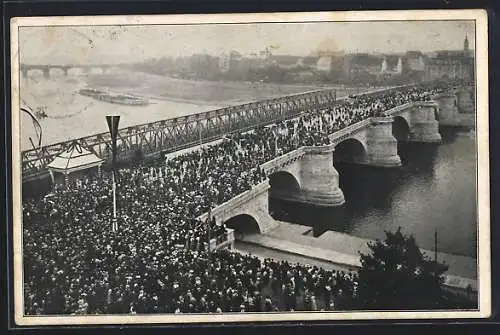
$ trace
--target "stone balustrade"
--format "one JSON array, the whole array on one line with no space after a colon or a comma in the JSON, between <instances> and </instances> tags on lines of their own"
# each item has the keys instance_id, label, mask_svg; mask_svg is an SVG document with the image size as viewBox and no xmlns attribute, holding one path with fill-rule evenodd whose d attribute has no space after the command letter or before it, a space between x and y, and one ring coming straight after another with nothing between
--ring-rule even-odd
<instances>
[{"instance_id":1,"label":"stone balustrade","mask_svg":"<svg viewBox=\"0 0 500 335\"><path fill-rule=\"evenodd\" d=\"M266 174L270 174L274 172L278 169L282 168L295 162L301 159L305 153L304 148L302 147L284 154L269 161L265 163L260 166L266 173Z\"/></svg>"}]
</instances>

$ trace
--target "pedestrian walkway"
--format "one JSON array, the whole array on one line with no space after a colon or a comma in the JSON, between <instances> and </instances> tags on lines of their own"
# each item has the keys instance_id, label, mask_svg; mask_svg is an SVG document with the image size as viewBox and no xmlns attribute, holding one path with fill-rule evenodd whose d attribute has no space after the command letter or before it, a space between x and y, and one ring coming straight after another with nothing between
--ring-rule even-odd
<instances>
[{"instance_id":1,"label":"pedestrian walkway","mask_svg":"<svg viewBox=\"0 0 500 335\"><path fill-rule=\"evenodd\" d=\"M327 261L333 264L347 266L354 270L358 269L361 265L358 252L365 253L369 252L368 244L371 240L332 231L328 231L317 238L311 236L305 235L311 228L307 226L278 221L278 226L274 229L265 234L260 234L248 235L244 237L243 242L257 245L271 249L278 250L293 254L305 256L315 260ZM470 285L473 290L477 290L477 260L470 257L442 253L438 253L438 261L446 263L449 267L445 277L445 285L455 288L464 289ZM429 257L433 257L434 253L427 250L421 250Z\"/></svg>"}]
</instances>

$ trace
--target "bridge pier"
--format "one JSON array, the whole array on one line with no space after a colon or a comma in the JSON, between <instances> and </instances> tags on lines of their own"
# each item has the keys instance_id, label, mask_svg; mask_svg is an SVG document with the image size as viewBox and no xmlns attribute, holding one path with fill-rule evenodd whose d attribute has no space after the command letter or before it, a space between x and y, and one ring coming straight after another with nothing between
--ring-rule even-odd
<instances>
[{"instance_id":1,"label":"bridge pier","mask_svg":"<svg viewBox=\"0 0 500 335\"><path fill-rule=\"evenodd\" d=\"M415 104L412 111L411 118L412 118L409 142L432 143L441 143L441 136L439 132L439 123L436 119L436 113L438 106L434 101L427 101L425 102L419 102Z\"/></svg>"},{"instance_id":2,"label":"bridge pier","mask_svg":"<svg viewBox=\"0 0 500 335\"><path fill-rule=\"evenodd\" d=\"M475 108L474 97L473 99L474 94L474 90L473 92L470 88L463 88L456 91L457 100L458 112L467 114L468 113L470 114L474 113Z\"/></svg>"},{"instance_id":3,"label":"bridge pier","mask_svg":"<svg viewBox=\"0 0 500 335\"><path fill-rule=\"evenodd\" d=\"M301 160L301 172L300 176L301 182L301 192L304 202L319 206L330 207L339 206L345 203L344 195L339 186L339 175L333 164L333 155L334 145L317 147L304 147L304 155Z\"/></svg>"},{"instance_id":4,"label":"bridge pier","mask_svg":"<svg viewBox=\"0 0 500 335\"><path fill-rule=\"evenodd\" d=\"M45 79L49 79L50 77L50 69L49 67L45 67L42 69L43 75L43 76Z\"/></svg>"},{"instance_id":5,"label":"bridge pier","mask_svg":"<svg viewBox=\"0 0 500 335\"><path fill-rule=\"evenodd\" d=\"M457 96L453 93L447 92L434 96L432 99L437 102L438 106L438 115L440 124L447 125L453 123L456 119L458 113L457 102Z\"/></svg>"},{"instance_id":6,"label":"bridge pier","mask_svg":"<svg viewBox=\"0 0 500 335\"><path fill-rule=\"evenodd\" d=\"M364 164L373 166L384 167L396 167L401 166L401 160L398 154L397 141L392 132L392 127L393 117L380 117L371 119L371 124L368 129L366 143L367 155Z\"/></svg>"},{"instance_id":7,"label":"bridge pier","mask_svg":"<svg viewBox=\"0 0 500 335\"><path fill-rule=\"evenodd\" d=\"M448 92L436 95L432 99L437 102L438 106L439 124L445 126L457 126L474 127L475 123L475 113L474 92L467 88L458 90L455 92Z\"/></svg>"}]
</instances>

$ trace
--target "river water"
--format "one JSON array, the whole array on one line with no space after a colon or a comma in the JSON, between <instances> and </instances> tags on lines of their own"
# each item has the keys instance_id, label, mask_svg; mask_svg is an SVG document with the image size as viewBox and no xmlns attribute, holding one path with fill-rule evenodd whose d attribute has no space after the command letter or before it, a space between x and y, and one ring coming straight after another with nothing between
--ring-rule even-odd
<instances>
[{"instance_id":1,"label":"river water","mask_svg":"<svg viewBox=\"0 0 500 335\"><path fill-rule=\"evenodd\" d=\"M39 108L45 109L49 117L39 120L43 132L42 145L49 145L55 143L108 131L105 115L121 115L120 128L182 116L217 109L218 106L206 104L194 104L182 102L163 100L152 100L148 106L128 106L102 102L78 94L78 90L86 86L86 82L82 80L72 80L65 78L55 78L50 80L26 80L21 87L22 105L30 106L34 112ZM33 148L28 138L35 140L36 134L30 117L23 113L21 117L21 150L27 150Z\"/></svg>"},{"instance_id":2,"label":"river water","mask_svg":"<svg viewBox=\"0 0 500 335\"><path fill-rule=\"evenodd\" d=\"M402 159L403 167L388 169L336 163L340 178L340 186L346 198L346 204L338 208L330 209L288 203L276 200L270 200L270 210L287 214L278 216L283 220L313 227L310 234L317 237L329 230L346 233L359 237L373 239L383 239L385 235L384 230L393 231L400 227L403 233L412 234L421 248L434 251L435 231L437 231L437 245L440 252L473 257L477 257L476 165L475 151L475 139L466 131L447 128L441 130L443 140L442 144L404 144L399 146L399 153Z\"/></svg>"},{"instance_id":3,"label":"river water","mask_svg":"<svg viewBox=\"0 0 500 335\"><path fill-rule=\"evenodd\" d=\"M27 78L21 78L20 86L21 106L29 106L33 111L44 110L49 117L39 120L42 131L42 146L108 131L105 115L121 115L120 128L218 109L222 107L280 96L298 93L309 90L325 88L312 85L280 85L276 84L254 85L246 83L203 82L174 80L157 76L151 78L139 73L126 73L129 79L119 81L122 72L109 77L117 86L111 89L117 92L126 92L150 97L151 104L144 106L128 106L103 102L78 94L79 89L91 85L92 77L79 76L55 77L48 79L38 76ZM37 144L37 135L31 118L25 113L21 113L21 150L33 149L30 139ZM338 88L337 97L360 92L367 88ZM153 94L169 90L175 96L163 97ZM202 100L209 96L211 100ZM185 97L179 100L179 96Z\"/></svg>"}]
</instances>

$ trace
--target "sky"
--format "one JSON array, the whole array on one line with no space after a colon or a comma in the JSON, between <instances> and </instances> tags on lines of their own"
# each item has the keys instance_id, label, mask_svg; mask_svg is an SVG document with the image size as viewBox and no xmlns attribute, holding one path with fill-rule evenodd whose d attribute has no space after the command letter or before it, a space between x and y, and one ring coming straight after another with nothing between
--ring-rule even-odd
<instances>
[{"instance_id":1,"label":"sky","mask_svg":"<svg viewBox=\"0 0 500 335\"><path fill-rule=\"evenodd\" d=\"M158 58L168 56L186 56L196 53L207 53L217 56L224 52L235 50L244 54L257 53L272 45L274 54L287 54L305 56L319 49L342 50L346 52L401 53L410 50L419 50L425 52L462 49L465 36L468 36L470 48L474 49L474 21L395 21L393 22L349 22L226 24L119 26L89 26L69 27L65 26L39 27L21 27L19 31L19 46L21 63L62 65L67 64L112 64L144 61L149 58Z\"/></svg>"}]
</instances>

